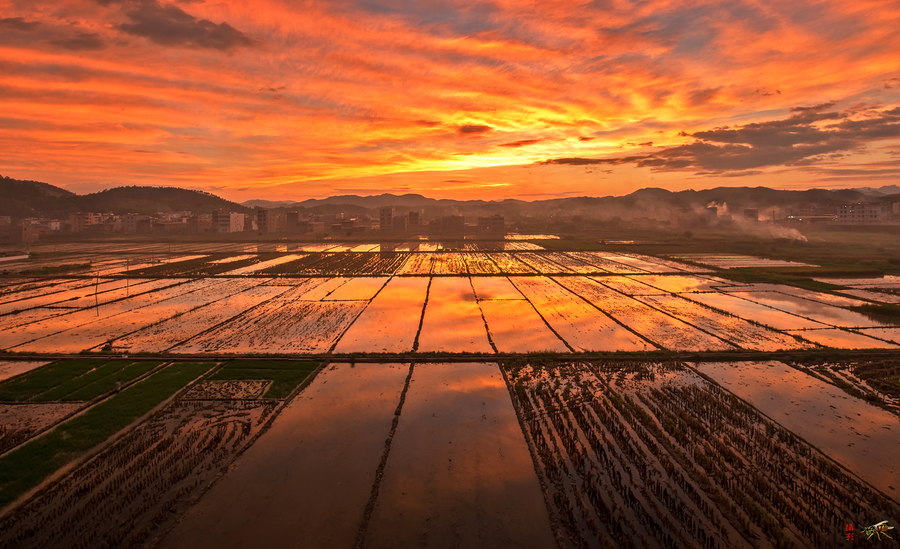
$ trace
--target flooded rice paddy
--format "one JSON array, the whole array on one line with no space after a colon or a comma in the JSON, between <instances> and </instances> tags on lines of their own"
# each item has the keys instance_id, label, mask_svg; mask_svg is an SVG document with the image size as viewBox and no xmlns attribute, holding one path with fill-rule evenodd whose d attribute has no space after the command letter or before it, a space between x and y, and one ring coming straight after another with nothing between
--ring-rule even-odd
<instances>
[{"instance_id":1,"label":"flooded rice paddy","mask_svg":"<svg viewBox=\"0 0 900 549\"><path fill-rule=\"evenodd\" d=\"M900 473L893 457L900 448L900 418L803 369L776 362L579 362L518 360L497 362L335 363L322 367L308 385L286 401L264 397L267 380L198 381L185 388L180 395L0 517L0 541L22 547L100 546L141 547L225 546L372 547L842 547L844 524L867 524L898 516L897 489ZM25 446L34 434L70 412L61 402L0 405L0 420L17 426L6 447ZM18 406L14 421L6 409Z\"/></svg>"},{"instance_id":2,"label":"flooded rice paddy","mask_svg":"<svg viewBox=\"0 0 900 549\"><path fill-rule=\"evenodd\" d=\"M443 244L435 241L403 244L210 245L209 249L133 250L135 260L94 256L92 271L57 277L10 276L0 284L0 409L0 498L5 497L4 464L90 413L182 364L205 373L104 442L72 455L65 470L0 512L0 545L31 547L94 546L141 547L227 546L382 547L840 547L846 524L866 525L900 516L900 471L892 459L900 449L900 399L885 396L900 340L900 324L862 314L858 306L889 298L893 279L857 283L843 294L778 285L735 283L697 265L637 254L547 251L527 242ZM747 361L756 353L835 353L842 349L872 349L888 362L884 384L862 382L849 370L824 371L775 361ZM54 354L86 356L56 362ZM129 389L117 398L117 378Z\"/></svg>"},{"instance_id":3,"label":"flooded rice paddy","mask_svg":"<svg viewBox=\"0 0 900 549\"><path fill-rule=\"evenodd\" d=\"M893 278L851 280L856 297L773 284L741 284L724 280L686 263L656 257L602 252L553 252L527 249L500 251L486 244L466 243L463 251L449 251L432 241L433 252L384 250L384 245L320 245L329 251L279 252L254 246L212 248L205 253L160 254L151 268L125 270L120 274L8 279L0 292L0 349L16 352L74 353L105 348L125 352L293 354L298 353L498 352L502 353L670 350L682 352L738 350L772 351L808 348L894 348L895 341L870 329L894 330L898 324L850 310L892 295L869 285L893 285ZM123 262L109 255L93 258L96 264Z\"/></svg>"}]
</instances>

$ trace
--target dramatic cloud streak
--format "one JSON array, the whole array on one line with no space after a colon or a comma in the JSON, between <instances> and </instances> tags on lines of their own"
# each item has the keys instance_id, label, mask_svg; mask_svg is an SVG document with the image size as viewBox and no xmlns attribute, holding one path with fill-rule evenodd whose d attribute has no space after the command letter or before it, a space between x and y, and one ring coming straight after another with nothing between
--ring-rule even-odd
<instances>
[{"instance_id":1,"label":"dramatic cloud streak","mask_svg":"<svg viewBox=\"0 0 900 549\"><path fill-rule=\"evenodd\" d=\"M714 0L666 3L518 1L500 2L308 1L0 0L0 173L83 188L149 183L214 188L229 196L286 192L320 196L352 184L380 192L391 174L462 170L493 174L478 196L497 198L548 193L615 194L657 176L672 188L697 186L696 178L756 178L763 184L812 184L827 180L857 181L868 173L882 180L900 175L897 165L884 163L898 150L897 108L900 103L900 5L880 1L787 3ZM473 191L473 176L402 177L407 191L446 195ZM588 171L592 165L606 165L602 173Z\"/></svg>"},{"instance_id":2,"label":"dramatic cloud streak","mask_svg":"<svg viewBox=\"0 0 900 549\"><path fill-rule=\"evenodd\" d=\"M693 143L667 148L653 154L605 158L584 158L572 157L546 160L540 164L597 165L613 165L632 164L658 171L696 171L698 175L753 175L761 173L750 169L777 166L806 166L836 158L836 153L858 152L871 142L900 138L900 107L882 111L871 110L856 116L850 112L828 111L835 103L828 103L811 107L798 107L790 109L795 114L785 119L689 133L681 132L679 136L697 138Z\"/></svg>"}]
</instances>

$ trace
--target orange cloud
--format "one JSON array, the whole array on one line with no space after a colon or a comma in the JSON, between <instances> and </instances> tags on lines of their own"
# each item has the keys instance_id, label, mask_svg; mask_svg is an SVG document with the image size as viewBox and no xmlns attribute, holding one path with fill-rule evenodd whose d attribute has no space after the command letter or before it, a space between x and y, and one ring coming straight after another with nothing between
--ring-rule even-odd
<instances>
[{"instance_id":1,"label":"orange cloud","mask_svg":"<svg viewBox=\"0 0 900 549\"><path fill-rule=\"evenodd\" d=\"M28 3L0 0L0 173L64 185L175 184L228 190L252 188L267 193L322 194L346 181L371 182L395 174L526 166L551 158L616 158L635 144L684 151L698 167L713 162L691 143L698 137L724 136L717 128L785 120L793 107L837 101L833 109L856 121L898 105L900 6L878 2L785 3L775 7L747 1L656 2L639 6L566 1L474 3L443 0L428 3L311 1L299 8L280 1L174 2L167 0L35 0ZM578 175L578 187L559 191L591 195L614 194L652 172L609 162L611 173ZM516 169L485 180L478 197L531 196L546 181L527 183L516 180L524 169L563 174L563 166ZM829 177L856 177L875 162L888 160L889 151L843 148L846 158L816 158ZM823 174L784 160L757 167L784 183L813 182ZM724 154L714 169L697 168L708 179L745 169L746 157ZM446 185L418 184L410 177L409 191L447 193ZM696 181L668 179L666 185L697 186ZM878 177L897 176L892 164Z\"/></svg>"}]
</instances>

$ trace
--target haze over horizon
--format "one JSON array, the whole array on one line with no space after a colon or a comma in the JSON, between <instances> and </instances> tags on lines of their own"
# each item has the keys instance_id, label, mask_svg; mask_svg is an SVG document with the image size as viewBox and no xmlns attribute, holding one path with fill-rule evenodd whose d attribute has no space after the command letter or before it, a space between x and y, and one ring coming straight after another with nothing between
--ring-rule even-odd
<instances>
[{"instance_id":1,"label":"haze over horizon","mask_svg":"<svg viewBox=\"0 0 900 549\"><path fill-rule=\"evenodd\" d=\"M875 187L900 183L900 8L896 2L704 2L700 3L546 2L317 2L165 0L0 0L0 174L43 181L81 193L124 185L167 185L206 190L232 200L299 200L345 194L416 193L435 198L486 199L622 195L647 186L676 190L722 186L766 186L780 189Z\"/></svg>"}]
</instances>

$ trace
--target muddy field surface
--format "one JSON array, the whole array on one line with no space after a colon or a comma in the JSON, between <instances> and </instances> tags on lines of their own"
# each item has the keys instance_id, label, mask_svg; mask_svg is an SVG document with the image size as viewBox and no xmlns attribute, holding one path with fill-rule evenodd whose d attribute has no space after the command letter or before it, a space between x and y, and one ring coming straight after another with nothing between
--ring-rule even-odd
<instances>
[{"instance_id":1,"label":"muddy field surface","mask_svg":"<svg viewBox=\"0 0 900 549\"><path fill-rule=\"evenodd\" d=\"M284 407L267 432L235 463L235 467L200 500L160 544L160 548L210 547L252 548L267 547L354 547L393 423L410 369L408 365L388 364L339 364L324 368L302 393Z\"/></svg>"},{"instance_id":2,"label":"muddy field surface","mask_svg":"<svg viewBox=\"0 0 900 549\"><path fill-rule=\"evenodd\" d=\"M269 380L242 380L230 381L205 381L197 383L182 395L182 400L210 400L233 399L255 399L260 397L271 384Z\"/></svg>"},{"instance_id":3,"label":"muddy field surface","mask_svg":"<svg viewBox=\"0 0 900 549\"><path fill-rule=\"evenodd\" d=\"M290 287L260 285L231 296L226 300L221 300L192 310L183 314L149 326L116 341L114 347L137 352L162 352L226 321L288 291Z\"/></svg>"},{"instance_id":4,"label":"muddy field surface","mask_svg":"<svg viewBox=\"0 0 900 549\"><path fill-rule=\"evenodd\" d=\"M411 547L477 547L496 548L516 547L553 548L555 543L538 479L501 374L496 364L415 364L379 488L374 510L364 533L362 548Z\"/></svg>"},{"instance_id":5,"label":"muddy field surface","mask_svg":"<svg viewBox=\"0 0 900 549\"><path fill-rule=\"evenodd\" d=\"M680 365L553 364L548 366L523 364L508 365L506 370L527 439L537 455L539 473L550 495L551 518L563 535L565 547L757 547L764 546L843 547L845 523L872 524L872 517L897 517L898 505L831 461L827 456L725 391Z\"/></svg>"},{"instance_id":6,"label":"muddy field surface","mask_svg":"<svg viewBox=\"0 0 900 549\"><path fill-rule=\"evenodd\" d=\"M55 402L51 403L29 404L0 404L0 455L26 441L38 433L59 422L84 406L83 402L74 402L64 403Z\"/></svg>"},{"instance_id":7,"label":"muddy field surface","mask_svg":"<svg viewBox=\"0 0 900 549\"><path fill-rule=\"evenodd\" d=\"M51 485L0 521L0 545L19 548L144 547L153 545L147 542L171 527L175 520L230 464L260 430L277 405L275 401L221 400L217 401L176 401L119 439L99 454Z\"/></svg>"},{"instance_id":8,"label":"muddy field surface","mask_svg":"<svg viewBox=\"0 0 900 549\"><path fill-rule=\"evenodd\" d=\"M188 311L227 296L246 287L248 280L203 279L181 285L179 294L147 303L137 308L125 311L105 319L86 323L15 347L18 351L33 352L53 352L72 353L91 348L133 332L149 325ZM163 293L156 291L153 295Z\"/></svg>"},{"instance_id":9,"label":"muddy field surface","mask_svg":"<svg viewBox=\"0 0 900 549\"><path fill-rule=\"evenodd\" d=\"M294 301L282 305L274 303L261 306L189 341L172 349L172 353L322 353L327 352L355 318L363 311L367 301L326 302Z\"/></svg>"}]
</instances>

